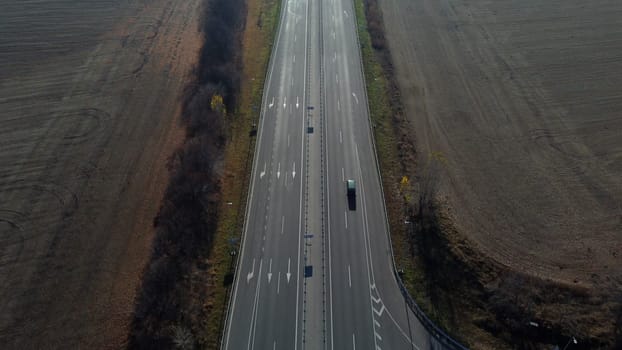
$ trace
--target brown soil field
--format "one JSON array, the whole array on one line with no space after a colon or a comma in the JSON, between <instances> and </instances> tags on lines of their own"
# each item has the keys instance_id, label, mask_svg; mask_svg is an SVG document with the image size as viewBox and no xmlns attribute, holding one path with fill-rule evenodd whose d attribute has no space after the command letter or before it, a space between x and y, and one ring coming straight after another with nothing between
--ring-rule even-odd
<instances>
[{"instance_id":1,"label":"brown soil field","mask_svg":"<svg viewBox=\"0 0 622 350\"><path fill-rule=\"evenodd\" d=\"M446 160L442 173L441 196L449 208L455 226L477 249L501 264L529 275L589 288L619 288L622 283L622 82L622 2L602 0L588 2L576 0L529 1L449 0L381 0L386 33L405 110L412 124L419 156L424 158L433 152L440 152Z\"/></svg>"},{"instance_id":2,"label":"brown soil field","mask_svg":"<svg viewBox=\"0 0 622 350\"><path fill-rule=\"evenodd\" d=\"M202 43L198 28L200 0L130 0L86 1L64 0L22 1L0 0L0 170L0 342L5 349L63 348L120 348L126 343L141 274L150 254L153 219L157 213L168 179L166 167L167 158L184 138L183 130L179 127L180 99Z\"/></svg>"}]
</instances>

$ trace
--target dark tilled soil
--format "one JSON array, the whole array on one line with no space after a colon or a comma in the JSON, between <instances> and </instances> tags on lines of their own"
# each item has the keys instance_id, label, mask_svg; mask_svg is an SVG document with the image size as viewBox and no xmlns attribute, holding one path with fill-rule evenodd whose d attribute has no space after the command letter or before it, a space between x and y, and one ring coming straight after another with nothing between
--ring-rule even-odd
<instances>
[{"instance_id":1,"label":"dark tilled soil","mask_svg":"<svg viewBox=\"0 0 622 350\"><path fill-rule=\"evenodd\" d=\"M61 348L118 348L126 341L140 275L150 253L153 219L157 212L167 180L166 159L184 136L177 124L180 96L201 43L198 30L199 0L71 1L67 0L15 1L0 0L0 158L0 344L7 349Z\"/></svg>"},{"instance_id":2,"label":"dark tilled soil","mask_svg":"<svg viewBox=\"0 0 622 350\"><path fill-rule=\"evenodd\" d=\"M456 226L481 252L507 267L535 276L586 287L608 288L622 281L622 116L622 89L618 86L622 78L622 3L613 1L543 1L382 0L385 28L406 112L413 124L418 153L422 157L439 151L447 161L443 174L443 196L450 208Z\"/></svg>"}]
</instances>

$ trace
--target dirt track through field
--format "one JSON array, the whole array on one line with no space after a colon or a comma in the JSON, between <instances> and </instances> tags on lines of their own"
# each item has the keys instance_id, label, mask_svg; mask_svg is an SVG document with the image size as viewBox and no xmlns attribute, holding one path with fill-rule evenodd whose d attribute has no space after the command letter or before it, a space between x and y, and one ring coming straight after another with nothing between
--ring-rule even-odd
<instances>
[{"instance_id":1,"label":"dirt track through field","mask_svg":"<svg viewBox=\"0 0 622 350\"><path fill-rule=\"evenodd\" d=\"M387 35L406 111L413 124L419 156L425 157L432 152L441 152L447 160L443 176L443 192L459 230L474 242L485 253L501 263L537 276L586 285L608 285L613 279L622 284L622 78L622 3L617 1L537 1L381 0Z\"/></svg>"},{"instance_id":2,"label":"dirt track through field","mask_svg":"<svg viewBox=\"0 0 622 350\"><path fill-rule=\"evenodd\" d=\"M15 1L0 0L0 158L0 342L4 349L65 348L118 348L126 339L139 277L149 255L153 218L157 212L167 180L166 159L184 136L177 124L180 97L201 44L198 28L199 0L71 1L67 0Z\"/></svg>"}]
</instances>

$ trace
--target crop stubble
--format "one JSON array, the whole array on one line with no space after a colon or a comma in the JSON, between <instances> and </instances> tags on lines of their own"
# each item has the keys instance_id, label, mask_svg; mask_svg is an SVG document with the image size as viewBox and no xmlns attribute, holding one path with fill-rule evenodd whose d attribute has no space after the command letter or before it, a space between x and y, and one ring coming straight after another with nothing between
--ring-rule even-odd
<instances>
[{"instance_id":1,"label":"crop stubble","mask_svg":"<svg viewBox=\"0 0 622 350\"><path fill-rule=\"evenodd\" d=\"M126 338L140 275L150 252L151 226L167 181L166 158L183 137L183 131L178 127L179 99L200 46L198 27L199 0L185 1L160 0L152 1L79 1L59 0L14 2L2 0L0 6L0 103L0 338L3 348L33 348L118 347Z\"/></svg>"},{"instance_id":2,"label":"crop stubble","mask_svg":"<svg viewBox=\"0 0 622 350\"><path fill-rule=\"evenodd\" d=\"M485 254L514 269L544 278L592 287L622 283L622 97L622 3L614 1L537 1L381 0L385 27L406 112L413 124L419 155L441 152L448 161L443 173L443 195L450 207L456 226Z\"/></svg>"}]
</instances>

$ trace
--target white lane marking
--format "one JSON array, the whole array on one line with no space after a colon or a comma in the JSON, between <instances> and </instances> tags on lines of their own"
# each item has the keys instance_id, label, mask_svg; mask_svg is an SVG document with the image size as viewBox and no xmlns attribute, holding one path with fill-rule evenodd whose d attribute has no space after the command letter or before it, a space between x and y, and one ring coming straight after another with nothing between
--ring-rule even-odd
<instances>
[{"instance_id":1,"label":"white lane marking","mask_svg":"<svg viewBox=\"0 0 622 350\"><path fill-rule=\"evenodd\" d=\"M255 259L253 259L252 270L247 275L247 284L249 283L250 279L252 279L254 275Z\"/></svg>"},{"instance_id":2,"label":"white lane marking","mask_svg":"<svg viewBox=\"0 0 622 350\"><path fill-rule=\"evenodd\" d=\"M282 221L281 230L281 234L283 234L284 230L284 216L282 216Z\"/></svg>"},{"instance_id":3,"label":"white lane marking","mask_svg":"<svg viewBox=\"0 0 622 350\"><path fill-rule=\"evenodd\" d=\"M361 201L363 209L362 213L364 219L363 232L364 236L367 273L369 284L375 286L375 280L373 268L373 261L371 255L371 243L369 239L369 234L368 230L369 224L367 216L364 184L362 180L362 172L358 148L358 144L355 144L355 158L358 165L358 177L360 180L360 185ZM384 304L382 308L379 314L378 314L370 300L370 310L372 318L373 319L374 312L380 316L384 310ZM376 338L374 338L374 342L375 348L378 348L378 344ZM375 333L376 327L372 321L372 328ZM371 299L372 295L372 291L370 287L369 294Z\"/></svg>"},{"instance_id":4,"label":"white lane marking","mask_svg":"<svg viewBox=\"0 0 622 350\"><path fill-rule=\"evenodd\" d=\"M380 317L384 311L386 309L384 305L381 305L381 307L380 311L378 311L374 308L372 306L372 308L374 312L375 313Z\"/></svg>"},{"instance_id":5,"label":"white lane marking","mask_svg":"<svg viewBox=\"0 0 622 350\"><path fill-rule=\"evenodd\" d=\"M349 16L346 10L343 11L345 16L346 16L347 19Z\"/></svg>"},{"instance_id":6,"label":"white lane marking","mask_svg":"<svg viewBox=\"0 0 622 350\"><path fill-rule=\"evenodd\" d=\"M296 57L297 56L293 55L293 63L297 62L296 61Z\"/></svg>"},{"instance_id":7,"label":"white lane marking","mask_svg":"<svg viewBox=\"0 0 622 350\"><path fill-rule=\"evenodd\" d=\"M336 74L336 84L339 84L339 76L340 75Z\"/></svg>"},{"instance_id":8,"label":"white lane marking","mask_svg":"<svg viewBox=\"0 0 622 350\"><path fill-rule=\"evenodd\" d=\"M352 96L353 96L357 104L359 103L358 99L355 93L353 92L352 91Z\"/></svg>"},{"instance_id":9,"label":"white lane marking","mask_svg":"<svg viewBox=\"0 0 622 350\"><path fill-rule=\"evenodd\" d=\"M345 225L346 230L348 226L347 214L347 210L345 213L344 211Z\"/></svg>"},{"instance_id":10,"label":"white lane marking","mask_svg":"<svg viewBox=\"0 0 622 350\"><path fill-rule=\"evenodd\" d=\"M274 104L274 98L273 96L271 103L269 104L269 108L272 108Z\"/></svg>"},{"instance_id":11,"label":"white lane marking","mask_svg":"<svg viewBox=\"0 0 622 350\"><path fill-rule=\"evenodd\" d=\"M264 178L262 177L265 176L266 170L266 163L264 163L264 167L262 172L261 170L260 177L260 178Z\"/></svg>"},{"instance_id":12,"label":"white lane marking","mask_svg":"<svg viewBox=\"0 0 622 350\"><path fill-rule=\"evenodd\" d=\"M349 264L348 266L348 273L349 287L351 287L351 269Z\"/></svg>"},{"instance_id":13,"label":"white lane marking","mask_svg":"<svg viewBox=\"0 0 622 350\"><path fill-rule=\"evenodd\" d=\"M284 97L283 107L285 110L286 106L287 97Z\"/></svg>"},{"instance_id":14,"label":"white lane marking","mask_svg":"<svg viewBox=\"0 0 622 350\"><path fill-rule=\"evenodd\" d=\"M277 349L276 348L276 339L273 344L273 350Z\"/></svg>"},{"instance_id":15,"label":"white lane marking","mask_svg":"<svg viewBox=\"0 0 622 350\"><path fill-rule=\"evenodd\" d=\"M340 112L340 102L338 99L337 103L337 107Z\"/></svg>"},{"instance_id":16,"label":"white lane marking","mask_svg":"<svg viewBox=\"0 0 622 350\"><path fill-rule=\"evenodd\" d=\"M296 173L296 170L295 161L293 164L293 168L292 175L295 180Z\"/></svg>"},{"instance_id":17,"label":"white lane marking","mask_svg":"<svg viewBox=\"0 0 622 350\"><path fill-rule=\"evenodd\" d=\"M344 168L342 168L342 181L346 182L345 181L345 175Z\"/></svg>"},{"instance_id":18,"label":"white lane marking","mask_svg":"<svg viewBox=\"0 0 622 350\"><path fill-rule=\"evenodd\" d=\"M378 333L374 331L374 333L376 337L377 338L381 341L382 341L382 337Z\"/></svg>"},{"instance_id":19,"label":"white lane marking","mask_svg":"<svg viewBox=\"0 0 622 350\"><path fill-rule=\"evenodd\" d=\"M381 326L379 322L375 319L374 318L374 323L376 326L376 327L380 328Z\"/></svg>"},{"instance_id":20,"label":"white lane marking","mask_svg":"<svg viewBox=\"0 0 622 350\"><path fill-rule=\"evenodd\" d=\"M278 274L277 287L277 295L279 294L280 290L280 280L281 274L280 270Z\"/></svg>"},{"instance_id":21,"label":"white lane marking","mask_svg":"<svg viewBox=\"0 0 622 350\"><path fill-rule=\"evenodd\" d=\"M271 269L272 265L272 259L270 259L269 267L269 271L267 275L268 279L268 283L270 283L272 275Z\"/></svg>"},{"instance_id":22,"label":"white lane marking","mask_svg":"<svg viewBox=\"0 0 622 350\"><path fill-rule=\"evenodd\" d=\"M277 179L280 178L280 161L278 164L277 175Z\"/></svg>"},{"instance_id":23,"label":"white lane marking","mask_svg":"<svg viewBox=\"0 0 622 350\"><path fill-rule=\"evenodd\" d=\"M287 140L287 146L289 149L290 143L290 136L288 133Z\"/></svg>"},{"instance_id":24,"label":"white lane marking","mask_svg":"<svg viewBox=\"0 0 622 350\"><path fill-rule=\"evenodd\" d=\"M293 87L294 85L294 80L293 75L290 82L290 86Z\"/></svg>"},{"instance_id":25,"label":"white lane marking","mask_svg":"<svg viewBox=\"0 0 622 350\"><path fill-rule=\"evenodd\" d=\"M344 142L343 141L342 138L342 130L339 131L340 143Z\"/></svg>"},{"instance_id":26,"label":"white lane marking","mask_svg":"<svg viewBox=\"0 0 622 350\"><path fill-rule=\"evenodd\" d=\"M294 42L298 41L297 40L297 36L295 34L294 38Z\"/></svg>"},{"instance_id":27,"label":"white lane marking","mask_svg":"<svg viewBox=\"0 0 622 350\"><path fill-rule=\"evenodd\" d=\"M375 304L376 302L376 304L380 303L381 299L380 297L376 298L374 298L373 294L371 297Z\"/></svg>"},{"instance_id":28,"label":"white lane marking","mask_svg":"<svg viewBox=\"0 0 622 350\"><path fill-rule=\"evenodd\" d=\"M259 277L256 288L255 298L252 311L251 323L249 331L248 349L254 349L254 337L256 326L257 314L257 310L259 299L259 295L261 280ZM262 259L260 259L259 275L261 275L262 265Z\"/></svg>"},{"instance_id":29,"label":"white lane marking","mask_svg":"<svg viewBox=\"0 0 622 350\"><path fill-rule=\"evenodd\" d=\"M405 339L417 350L421 350L412 340L402 329L397 322L393 317L391 313L387 308L386 310L387 314ZM377 326L380 327L380 325Z\"/></svg>"},{"instance_id":30,"label":"white lane marking","mask_svg":"<svg viewBox=\"0 0 622 350\"><path fill-rule=\"evenodd\" d=\"M357 349L356 348L356 345L355 336L353 332L352 336L352 340L353 350Z\"/></svg>"},{"instance_id":31,"label":"white lane marking","mask_svg":"<svg viewBox=\"0 0 622 350\"><path fill-rule=\"evenodd\" d=\"M291 275L290 270L290 258L288 258L288 265L287 274L286 272L287 283L289 283Z\"/></svg>"},{"instance_id":32,"label":"white lane marking","mask_svg":"<svg viewBox=\"0 0 622 350\"><path fill-rule=\"evenodd\" d=\"M299 106L299 98L297 95L296 100L296 107L298 110Z\"/></svg>"},{"instance_id":33,"label":"white lane marking","mask_svg":"<svg viewBox=\"0 0 622 350\"><path fill-rule=\"evenodd\" d=\"M333 61L336 61L337 55L335 50L334 55Z\"/></svg>"}]
</instances>

